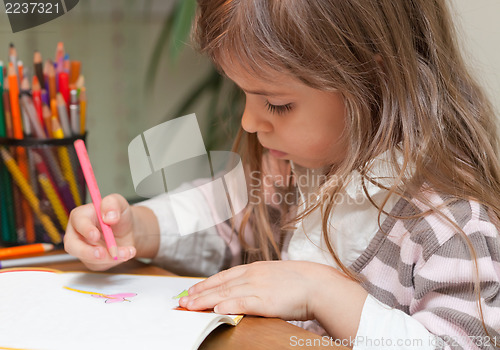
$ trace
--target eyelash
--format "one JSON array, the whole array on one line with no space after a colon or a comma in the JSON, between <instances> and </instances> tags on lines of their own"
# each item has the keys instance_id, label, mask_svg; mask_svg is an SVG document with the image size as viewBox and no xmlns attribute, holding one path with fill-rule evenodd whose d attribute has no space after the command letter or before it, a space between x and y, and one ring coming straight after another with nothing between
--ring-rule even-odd
<instances>
[{"instance_id":1,"label":"eyelash","mask_svg":"<svg viewBox=\"0 0 500 350\"><path fill-rule=\"evenodd\" d=\"M292 108L292 104L290 103L283 105L274 105L269 103L269 101L266 101L266 107L269 112L275 114L281 115L291 111Z\"/></svg>"}]
</instances>

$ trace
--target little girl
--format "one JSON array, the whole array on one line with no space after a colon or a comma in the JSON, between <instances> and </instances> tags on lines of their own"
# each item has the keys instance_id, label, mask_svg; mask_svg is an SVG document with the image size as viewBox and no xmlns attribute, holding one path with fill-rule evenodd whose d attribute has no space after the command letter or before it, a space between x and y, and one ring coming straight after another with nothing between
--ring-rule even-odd
<instances>
[{"instance_id":1,"label":"little girl","mask_svg":"<svg viewBox=\"0 0 500 350\"><path fill-rule=\"evenodd\" d=\"M497 158L497 135L492 108L464 64L456 42L450 15L444 0L199 0L195 34L200 51L208 55L224 74L245 92L246 104L235 146L242 156L248 176L249 206L232 222L188 235L179 235L167 194L130 207L124 198L115 194L104 198L101 209L105 221L112 226L118 245L121 262L136 256L153 258L155 262L181 274L214 275L192 287L179 304L193 310L212 309L220 313L245 313L293 320L310 330L342 340L342 344L359 349L373 348L424 349L492 349L500 346L500 246L498 230L500 211L500 165ZM94 270L104 270L116 265L105 248L91 204L73 210L65 238L65 249ZM198 208L184 208L187 216L196 223L196 212L208 208L212 197L200 194Z\"/></svg>"}]
</instances>

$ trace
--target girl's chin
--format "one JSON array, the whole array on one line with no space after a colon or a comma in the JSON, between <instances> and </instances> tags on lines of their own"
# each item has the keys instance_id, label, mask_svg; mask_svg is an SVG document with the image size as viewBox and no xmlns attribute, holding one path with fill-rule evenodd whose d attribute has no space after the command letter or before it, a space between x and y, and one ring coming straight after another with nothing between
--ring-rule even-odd
<instances>
[{"instance_id":1,"label":"girl's chin","mask_svg":"<svg viewBox=\"0 0 500 350\"><path fill-rule=\"evenodd\" d=\"M288 155L286 154L288 153L282 152L277 150L269 149L269 153L273 156L277 158L283 158Z\"/></svg>"}]
</instances>

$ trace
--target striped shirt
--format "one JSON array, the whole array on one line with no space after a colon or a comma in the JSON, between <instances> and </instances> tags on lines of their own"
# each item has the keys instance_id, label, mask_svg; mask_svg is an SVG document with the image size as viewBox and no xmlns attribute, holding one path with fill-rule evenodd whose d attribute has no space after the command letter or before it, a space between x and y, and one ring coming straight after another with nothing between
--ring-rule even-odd
<instances>
[{"instance_id":1,"label":"striped shirt","mask_svg":"<svg viewBox=\"0 0 500 350\"><path fill-rule=\"evenodd\" d=\"M418 321L431 333L438 337L432 343L436 348L467 349L493 349L495 344L500 346L500 242L497 229L493 223L485 207L474 201L458 200L428 192L426 196L433 205L445 205L441 212L464 232L471 241L477 257L478 275L467 245L457 229L442 217L435 213L412 219L403 219L395 217L407 217L421 214L430 208L416 200L407 201L402 198L398 201L367 248L350 267L365 278L364 287L375 298L387 306L401 311ZM480 283L481 295L481 305L485 324L489 334L487 335L480 320L474 289L474 282L476 277ZM392 334L389 327L386 334Z\"/></svg>"},{"instance_id":2,"label":"striped shirt","mask_svg":"<svg viewBox=\"0 0 500 350\"><path fill-rule=\"evenodd\" d=\"M384 215L380 230L377 224L378 210L365 199L336 206L330 221L340 231L331 237L342 262L364 278L363 286L370 294L364 305L355 345L356 350L376 348L421 349L493 349L495 344L500 346L500 242L498 232L485 207L474 201L457 200L428 191L425 196L435 206L443 205L441 212L462 230L471 241L477 256L478 276L466 243L455 226L435 212L411 219L400 218L422 214L429 209L418 200L392 199L385 209L390 211L389 217ZM210 212L212 193L194 192L192 203L197 203L196 207L185 208L184 217L174 217L168 195L162 195L139 204L150 207L157 216L161 232L160 248L154 261L179 274L208 276L221 270L241 263L241 247L229 225L220 225L188 235L180 235L175 219L188 220L195 226L198 214ZM333 265L332 261L325 252L321 239L320 218L311 215L294 231L290 243L282 254L288 259L313 261ZM489 336L485 332L479 316L474 289L475 277L480 281L482 313ZM367 189L377 203L386 194L377 187ZM345 192L354 199L364 192L351 184ZM322 327L310 321L305 327L320 333ZM410 345L398 346L397 340L413 340L417 341ZM380 342L384 339L393 341L392 346ZM384 177L383 165L376 173Z\"/></svg>"}]
</instances>

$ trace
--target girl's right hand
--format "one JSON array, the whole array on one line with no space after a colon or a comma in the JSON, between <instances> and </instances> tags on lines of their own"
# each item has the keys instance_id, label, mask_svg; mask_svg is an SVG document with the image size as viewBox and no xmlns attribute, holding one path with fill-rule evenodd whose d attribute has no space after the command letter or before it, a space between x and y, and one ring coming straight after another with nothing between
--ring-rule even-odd
<instances>
[{"instance_id":1,"label":"girl's right hand","mask_svg":"<svg viewBox=\"0 0 500 350\"><path fill-rule=\"evenodd\" d=\"M64 239L64 248L68 253L77 257L91 270L102 271L108 269L132 258L136 255L136 251L133 230L134 223L133 212L129 204L123 196L117 194L113 194L103 198L101 205L101 210L103 221L111 226L118 248L118 260L114 260L109 253L102 234L99 228L99 224L93 204L88 204L80 206L72 210L70 216Z\"/></svg>"}]
</instances>

